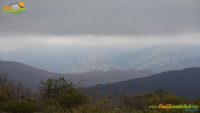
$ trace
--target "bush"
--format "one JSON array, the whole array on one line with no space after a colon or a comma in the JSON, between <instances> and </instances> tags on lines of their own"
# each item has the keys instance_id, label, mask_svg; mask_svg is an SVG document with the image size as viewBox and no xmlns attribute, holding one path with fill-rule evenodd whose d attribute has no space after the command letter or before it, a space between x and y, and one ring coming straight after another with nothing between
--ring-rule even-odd
<instances>
[{"instance_id":1,"label":"bush","mask_svg":"<svg viewBox=\"0 0 200 113\"><path fill-rule=\"evenodd\" d=\"M64 108L68 109L71 109L78 106L83 105L89 102L88 98L84 95L76 91L73 91L69 93L64 93L59 95L58 100L59 105L63 108L66 109Z\"/></svg>"},{"instance_id":2,"label":"bush","mask_svg":"<svg viewBox=\"0 0 200 113\"><path fill-rule=\"evenodd\" d=\"M3 103L4 105L4 103L9 101L10 100L9 93L10 92L8 92L4 90L5 91L1 90L0 93L0 109Z\"/></svg>"},{"instance_id":3,"label":"bush","mask_svg":"<svg viewBox=\"0 0 200 113\"><path fill-rule=\"evenodd\" d=\"M35 101L25 100L23 101L10 101L4 104L2 110L6 112L13 113L33 113L38 111L42 111L44 107L43 105Z\"/></svg>"},{"instance_id":4,"label":"bush","mask_svg":"<svg viewBox=\"0 0 200 113\"><path fill-rule=\"evenodd\" d=\"M41 96L47 104L54 105L58 105L65 109L70 109L74 107L77 107L86 103L88 103L89 99L83 94L79 91L77 89L72 83L68 83L64 78L61 77L57 79L49 79L45 81L41 81L40 92Z\"/></svg>"}]
</instances>

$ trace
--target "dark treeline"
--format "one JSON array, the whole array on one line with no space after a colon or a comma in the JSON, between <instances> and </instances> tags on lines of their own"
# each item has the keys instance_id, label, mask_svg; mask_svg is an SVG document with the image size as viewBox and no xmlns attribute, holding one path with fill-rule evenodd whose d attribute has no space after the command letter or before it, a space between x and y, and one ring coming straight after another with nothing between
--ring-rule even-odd
<instances>
[{"instance_id":1,"label":"dark treeline","mask_svg":"<svg viewBox=\"0 0 200 113\"><path fill-rule=\"evenodd\" d=\"M6 74L0 74L0 113L187 113L194 112L199 113L199 111L188 111L184 109L150 109L149 107L150 105L169 104L177 105L182 104L187 104L200 105L200 100L192 100L175 96L167 92L160 90L154 92L150 94L141 94L128 96L123 94L119 97L114 99L110 97L95 98L95 96L91 96L95 93L93 93L90 95L83 93L78 86L68 81L61 77L57 78L50 78L45 81L41 81L38 92L32 92L28 89L24 88L22 84L14 82L8 78Z\"/></svg>"}]
</instances>

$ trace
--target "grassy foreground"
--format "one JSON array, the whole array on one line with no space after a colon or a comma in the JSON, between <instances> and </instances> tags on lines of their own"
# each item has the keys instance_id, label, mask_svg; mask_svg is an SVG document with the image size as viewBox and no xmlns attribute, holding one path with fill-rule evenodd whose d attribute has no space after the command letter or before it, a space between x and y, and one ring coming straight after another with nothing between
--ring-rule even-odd
<instances>
[{"instance_id":1,"label":"grassy foreground","mask_svg":"<svg viewBox=\"0 0 200 113\"><path fill-rule=\"evenodd\" d=\"M37 93L32 93L29 89L25 89L22 84L19 83L17 84L7 78L7 75L3 74L0 74L0 113L191 113L191 112L195 113L199 113L200 111L187 111L184 109L150 109L149 107L150 105L169 104L177 105L182 104L187 104L200 105L200 100L193 100L177 97L171 94L161 90L156 91L150 94L141 94L129 96L123 94L119 97L114 99L110 97L95 98L94 94L87 95L79 90L78 86L74 85L63 78L51 78L45 81L41 81L41 83Z\"/></svg>"}]
</instances>

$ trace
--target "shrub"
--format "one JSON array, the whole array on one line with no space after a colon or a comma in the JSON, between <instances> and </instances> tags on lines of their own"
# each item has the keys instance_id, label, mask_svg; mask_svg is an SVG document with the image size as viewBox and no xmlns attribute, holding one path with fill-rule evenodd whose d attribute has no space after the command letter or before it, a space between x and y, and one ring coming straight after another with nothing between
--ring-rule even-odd
<instances>
[{"instance_id":1,"label":"shrub","mask_svg":"<svg viewBox=\"0 0 200 113\"><path fill-rule=\"evenodd\" d=\"M49 79L45 81L41 81L40 92L41 96L47 104L54 105L58 105L65 109L70 109L74 107L77 107L86 103L88 103L89 99L83 94L79 91L77 89L72 83L68 83L64 78L60 77L57 79Z\"/></svg>"},{"instance_id":2,"label":"shrub","mask_svg":"<svg viewBox=\"0 0 200 113\"><path fill-rule=\"evenodd\" d=\"M65 108L67 109L71 109L75 107L77 107L81 105L83 105L89 102L88 98L86 98L88 97L84 95L74 90L74 91L69 92L71 93L66 93L64 92L58 96L58 101L59 105L65 109Z\"/></svg>"},{"instance_id":3,"label":"shrub","mask_svg":"<svg viewBox=\"0 0 200 113\"><path fill-rule=\"evenodd\" d=\"M25 100L23 101L10 101L4 104L2 110L6 112L13 113L33 113L38 111L42 111L44 107L43 105L35 101Z\"/></svg>"}]
</instances>

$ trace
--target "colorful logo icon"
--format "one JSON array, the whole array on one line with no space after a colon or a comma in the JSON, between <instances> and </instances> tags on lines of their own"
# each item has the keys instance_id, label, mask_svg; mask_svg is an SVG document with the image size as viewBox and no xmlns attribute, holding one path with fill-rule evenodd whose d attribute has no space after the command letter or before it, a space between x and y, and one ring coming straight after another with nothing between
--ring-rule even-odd
<instances>
[{"instance_id":1,"label":"colorful logo icon","mask_svg":"<svg viewBox=\"0 0 200 113\"><path fill-rule=\"evenodd\" d=\"M22 13L22 12L26 11L25 5L24 2L20 2L18 3L13 3L7 6L4 6L3 9L4 14L5 13L18 14Z\"/></svg>"}]
</instances>

